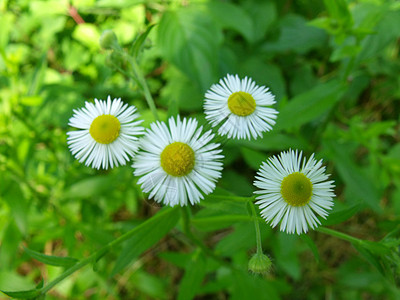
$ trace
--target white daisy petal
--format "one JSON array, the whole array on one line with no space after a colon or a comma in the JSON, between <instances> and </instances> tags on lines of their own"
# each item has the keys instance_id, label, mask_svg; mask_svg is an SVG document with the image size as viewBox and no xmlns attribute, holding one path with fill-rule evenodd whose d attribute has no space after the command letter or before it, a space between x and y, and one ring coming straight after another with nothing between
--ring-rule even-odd
<instances>
[{"instance_id":1,"label":"white daisy petal","mask_svg":"<svg viewBox=\"0 0 400 300\"><path fill-rule=\"evenodd\" d=\"M175 120L172 116L168 121L169 128L164 122L152 123L142 139L140 150L133 161L134 175L140 177L138 182L141 186L143 191L156 201L171 206L179 205L184 206L189 204L194 205L204 198L203 194L210 194L215 188L216 182L221 176L222 166L220 145L212 142L214 135L209 131L202 134L202 127L198 127L196 119L182 119L178 116ZM163 179L158 179L162 173Z\"/></svg>"},{"instance_id":2,"label":"white daisy petal","mask_svg":"<svg viewBox=\"0 0 400 300\"><path fill-rule=\"evenodd\" d=\"M227 135L228 138L245 139L258 138L263 132L270 131L275 123L278 112L270 106L276 103L274 99L275 97L266 87L257 85L251 78L247 77L240 79L238 75L233 76L227 73L227 76L220 80L218 84L214 84L205 94L204 108L206 117L213 127L220 126L217 132L221 135Z\"/></svg>"},{"instance_id":3,"label":"white daisy petal","mask_svg":"<svg viewBox=\"0 0 400 300\"><path fill-rule=\"evenodd\" d=\"M280 223L280 230L290 234L296 233L299 234L306 233L309 227L315 229L320 223L318 216L325 218L328 216L328 212L333 207L334 187L334 180L326 181L330 175L325 174L325 168L322 164L322 160L318 161L314 159L314 154L307 160L302 158L302 152L290 150L286 152L282 152L277 156L270 157L267 161L263 163L255 178L254 185L259 189L253 193L258 194L256 203L260 208L262 217L274 228Z\"/></svg>"},{"instance_id":4,"label":"white daisy petal","mask_svg":"<svg viewBox=\"0 0 400 300\"><path fill-rule=\"evenodd\" d=\"M125 165L129 159L129 155L131 158L138 149L139 141L138 136L144 134L144 128L138 125L143 121L138 121L139 114L136 113L136 108L123 103L120 98L112 100L109 95L106 101L94 99L94 103L85 102L85 107L73 110L74 114L69 121L69 125L80 130L66 132L68 136L67 141L69 149L78 161L88 166L98 169L102 168L106 169L121 165ZM101 127L99 124L99 119L103 120ZM92 124L94 128L92 131Z\"/></svg>"}]
</instances>

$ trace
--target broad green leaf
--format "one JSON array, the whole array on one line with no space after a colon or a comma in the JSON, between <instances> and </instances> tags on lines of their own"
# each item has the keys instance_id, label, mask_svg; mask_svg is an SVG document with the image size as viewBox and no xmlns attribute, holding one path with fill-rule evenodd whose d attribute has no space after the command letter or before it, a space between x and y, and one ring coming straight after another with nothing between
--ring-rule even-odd
<instances>
[{"instance_id":1,"label":"broad green leaf","mask_svg":"<svg viewBox=\"0 0 400 300\"><path fill-rule=\"evenodd\" d=\"M331 151L332 155L331 160L335 161L335 166L342 179L346 184L346 189L348 189L359 199L350 199L353 204L362 201L377 212L382 211L379 205L380 197L380 192L376 184L355 164L353 159L349 155L349 148L344 144L339 144L337 141L327 140L323 144Z\"/></svg>"},{"instance_id":2,"label":"broad green leaf","mask_svg":"<svg viewBox=\"0 0 400 300\"><path fill-rule=\"evenodd\" d=\"M126 242L114 266L111 276L113 276L119 272L146 250L155 244L169 232L176 224L179 219L179 211L177 207L171 208L167 207L154 216L140 224L135 228L136 234Z\"/></svg>"},{"instance_id":3,"label":"broad green leaf","mask_svg":"<svg viewBox=\"0 0 400 300\"><path fill-rule=\"evenodd\" d=\"M252 19L254 30L253 36L256 41L263 40L269 29L273 30L272 28L274 23L276 22L277 16L277 10L275 2L269 1L248 0L240 3L246 10Z\"/></svg>"},{"instance_id":4,"label":"broad green leaf","mask_svg":"<svg viewBox=\"0 0 400 300\"><path fill-rule=\"evenodd\" d=\"M240 33L244 37L250 42L254 42L254 25L251 16L244 10L240 6L227 2L211 1L206 4L208 11L214 18L216 23L220 24L224 28L233 29Z\"/></svg>"},{"instance_id":5,"label":"broad green leaf","mask_svg":"<svg viewBox=\"0 0 400 300\"><path fill-rule=\"evenodd\" d=\"M308 25L306 19L298 15L289 14L280 19L280 34L277 41L268 41L263 45L262 49L268 52L279 53L286 51L292 51L296 53L302 54L306 53L312 49L324 47L328 39L326 33L321 29Z\"/></svg>"},{"instance_id":6,"label":"broad green leaf","mask_svg":"<svg viewBox=\"0 0 400 300\"><path fill-rule=\"evenodd\" d=\"M179 287L179 291L177 299L180 300L188 300L193 299L196 295L197 291L201 285L203 279L206 274L206 260L202 253L197 252L193 254L191 259L188 265L186 266L184 275L180 283Z\"/></svg>"},{"instance_id":7,"label":"broad green leaf","mask_svg":"<svg viewBox=\"0 0 400 300\"><path fill-rule=\"evenodd\" d=\"M331 109L340 99L342 94L345 90L345 88L337 79L329 82L320 84L311 90L295 97L288 102L279 112L276 125L275 125L274 130L279 130L295 128L320 117Z\"/></svg>"},{"instance_id":8,"label":"broad green leaf","mask_svg":"<svg viewBox=\"0 0 400 300\"><path fill-rule=\"evenodd\" d=\"M185 7L172 11L168 11L164 13L158 27L158 45L165 58L176 66L181 70L191 79L198 83L202 90L207 90L211 85L218 75L217 70L218 45L221 38L221 33L217 28L208 13L201 10L196 7Z\"/></svg>"},{"instance_id":9,"label":"broad green leaf","mask_svg":"<svg viewBox=\"0 0 400 300\"><path fill-rule=\"evenodd\" d=\"M77 263L78 261L77 259L70 257L63 257L46 255L24 247L24 251L31 257L47 265L57 266L64 267L69 267Z\"/></svg>"}]
</instances>

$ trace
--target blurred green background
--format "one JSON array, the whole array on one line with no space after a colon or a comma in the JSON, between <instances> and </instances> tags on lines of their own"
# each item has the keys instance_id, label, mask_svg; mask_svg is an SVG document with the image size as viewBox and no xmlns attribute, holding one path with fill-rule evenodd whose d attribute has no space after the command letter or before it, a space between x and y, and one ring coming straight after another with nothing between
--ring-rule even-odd
<instances>
[{"instance_id":1,"label":"blurred green background","mask_svg":"<svg viewBox=\"0 0 400 300\"><path fill-rule=\"evenodd\" d=\"M109 95L137 106L146 126L154 120L137 85L118 70L127 70L127 63L99 46L100 34L107 29L113 29L122 47L136 59L147 81L162 119L174 114L197 117L201 124L206 124L202 108L204 92L227 73L251 77L260 85L268 86L275 95L280 113L274 130L255 141L229 141L224 143L225 167L215 195L230 194L249 197L254 190L252 182L261 162L269 156L290 148L303 150L307 156L314 152L323 159L337 186L334 210L324 224L361 239L379 241L391 232L390 239L398 248L400 212L400 65L399 54L400 2L392 0L326 1L286 0L186 1L94 0L56 1L0 0L0 291L31 289L43 279L47 282L59 275L64 269L38 262L23 251L22 246L49 255L83 258L155 214L161 208L140 192L130 165L107 171L92 170L74 160L66 145L66 133L72 110L95 98L104 99ZM384 263L379 255L352 247L349 243L315 231L303 237L284 234L261 223L264 250L273 260L273 271L264 277L247 273L247 261L255 251L254 226L243 203L208 197L192 210L194 231L211 248L234 268L221 265L193 245L182 232L181 221L170 225L172 229L168 235L157 235L153 243L132 252L129 243L112 251L97 263L69 277L48 293L47 299L399 299L400 262ZM155 24L139 51L132 45L150 24Z\"/></svg>"}]
</instances>

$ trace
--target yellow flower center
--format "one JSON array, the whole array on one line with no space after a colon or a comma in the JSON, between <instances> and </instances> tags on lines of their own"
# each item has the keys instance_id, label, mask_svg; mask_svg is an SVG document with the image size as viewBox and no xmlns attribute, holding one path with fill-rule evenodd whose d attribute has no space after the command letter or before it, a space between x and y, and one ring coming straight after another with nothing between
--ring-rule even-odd
<instances>
[{"instance_id":1,"label":"yellow flower center","mask_svg":"<svg viewBox=\"0 0 400 300\"><path fill-rule=\"evenodd\" d=\"M307 204L310 200L312 195L313 186L309 178L307 178L304 174L299 172L295 172L287 176L282 180L281 187L281 194L283 198L289 205L294 206L303 206Z\"/></svg>"},{"instance_id":2,"label":"yellow flower center","mask_svg":"<svg viewBox=\"0 0 400 300\"><path fill-rule=\"evenodd\" d=\"M193 168L195 164L195 157L194 152L190 146L184 143L180 142L175 142L167 146L166 146L161 154L161 165L165 172L173 176L184 176L190 173Z\"/></svg>"},{"instance_id":3,"label":"yellow flower center","mask_svg":"<svg viewBox=\"0 0 400 300\"><path fill-rule=\"evenodd\" d=\"M95 141L102 144L109 144L113 142L119 135L121 125L118 119L115 116L107 114L109 115L101 115L95 118L92 123L90 127L89 132Z\"/></svg>"},{"instance_id":4,"label":"yellow flower center","mask_svg":"<svg viewBox=\"0 0 400 300\"><path fill-rule=\"evenodd\" d=\"M256 103L252 95L248 93L240 91L234 93L229 96L228 101L228 107L232 113L237 115L240 116L247 116L253 113L256 107Z\"/></svg>"}]
</instances>

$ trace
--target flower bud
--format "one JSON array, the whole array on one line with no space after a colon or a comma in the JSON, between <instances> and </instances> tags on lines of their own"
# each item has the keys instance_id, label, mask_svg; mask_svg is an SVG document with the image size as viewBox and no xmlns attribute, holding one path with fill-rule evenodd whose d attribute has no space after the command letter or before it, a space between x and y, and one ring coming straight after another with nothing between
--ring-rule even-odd
<instances>
[{"instance_id":1,"label":"flower bud","mask_svg":"<svg viewBox=\"0 0 400 300\"><path fill-rule=\"evenodd\" d=\"M257 253L253 255L248 264L248 270L252 272L258 274L265 274L269 273L272 267L272 263L268 256L261 253Z\"/></svg>"},{"instance_id":2,"label":"flower bud","mask_svg":"<svg viewBox=\"0 0 400 300\"><path fill-rule=\"evenodd\" d=\"M112 30L105 30L102 34L100 38L100 46L105 49L114 49L119 47L119 44L117 38L115 34Z\"/></svg>"}]
</instances>

